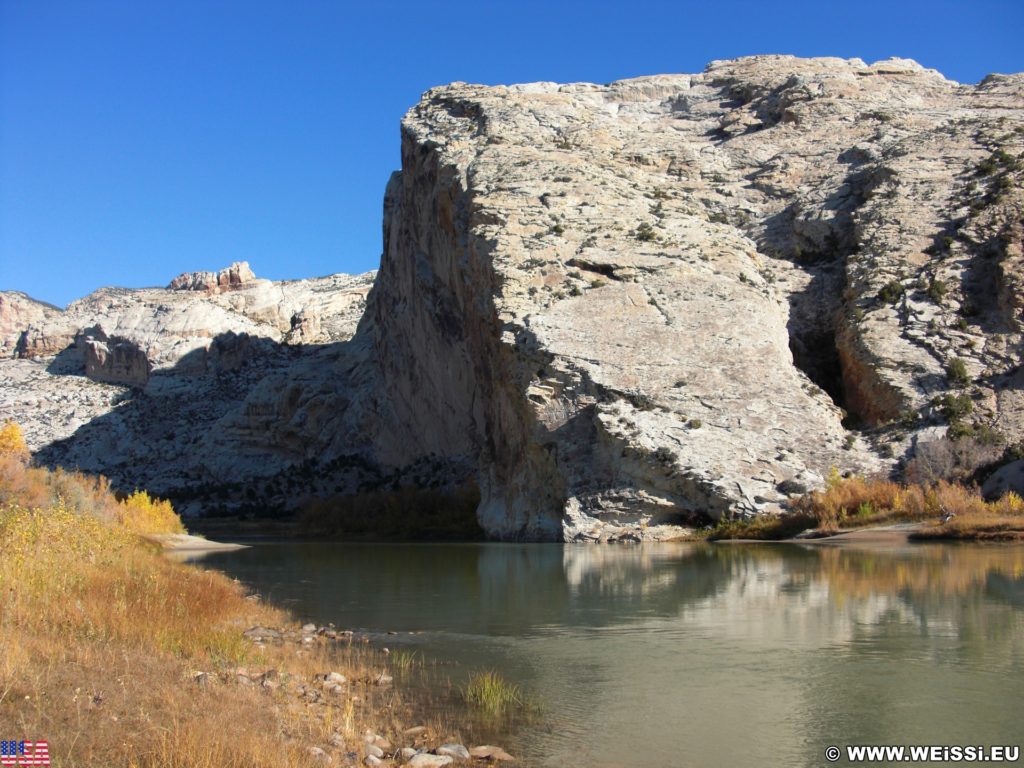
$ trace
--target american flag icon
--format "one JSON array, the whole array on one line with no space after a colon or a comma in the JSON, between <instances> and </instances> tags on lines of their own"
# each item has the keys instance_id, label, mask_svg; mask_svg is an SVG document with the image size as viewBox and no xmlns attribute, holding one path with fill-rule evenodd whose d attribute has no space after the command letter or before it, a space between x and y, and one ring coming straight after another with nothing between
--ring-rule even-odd
<instances>
[{"instance_id":1,"label":"american flag icon","mask_svg":"<svg viewBox=\"0 0 1024 768\"><path fill-rule=\"evenodd\" d=\"M2 740L0 744L0 766L51 766L47 741L26 741Z\"/></svg>"}]
</instances>

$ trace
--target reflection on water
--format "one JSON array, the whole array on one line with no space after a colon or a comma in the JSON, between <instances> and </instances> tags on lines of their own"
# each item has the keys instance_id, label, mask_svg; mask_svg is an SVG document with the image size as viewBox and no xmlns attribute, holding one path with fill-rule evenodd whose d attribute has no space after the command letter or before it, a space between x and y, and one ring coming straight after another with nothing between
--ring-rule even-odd
<instances>
[{"instance_id":1,"label":"reflection on water","mask_svg":"<svg viewBox=\"0 0 1024 768\"><path fill-rule=\"evenodd\" d=\"M924 545L859 550L787 545L717 546L674 544L631 546L553 545L361 545L288 543L210 555L202 562L243 580L266 597L293 608L301 618L369 631L419 631L412 639L435 657L459 662L459 674L494 667L538 697L546 713L544 728L528 727L507 742L536 765L638 766L822 765L825 745L851 743L1017 744L1021 741L1018 708L1024 673L1024 548L1013 546Z\"/></svg>"}]
</instances>

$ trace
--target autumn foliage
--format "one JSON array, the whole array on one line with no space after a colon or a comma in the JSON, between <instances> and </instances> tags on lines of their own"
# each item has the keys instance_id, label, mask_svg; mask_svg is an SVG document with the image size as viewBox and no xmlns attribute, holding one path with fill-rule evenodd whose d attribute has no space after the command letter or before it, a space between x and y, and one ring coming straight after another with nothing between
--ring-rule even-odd
<instances>
[{"instance_id":1,"label":"autumn foliage","mask_svg":"<svg viewBox=\"0 0 1024 768\"><path fill-rule=\"evenodd\" d=\"M116 511L116 520L128 530L135 533L148 534L184 533L185 529L169 501L151 497L147 492L137 490L121 503Z\"/></svg>"},{"instance_id":2,"label":"autumn foliage","mask_svg":"<svg viewBox=\"0 0 1024 768\"><path fill-rule=\"evenodd\" d=\"M824 490L807 494L795 503L797 513L815 521L819 529L825 532L833 532L840 529L897 522L931 521L914 534L914 538L1020 538L1024 532L1024 499L1012 491L993 501L987 501L976 487L941 480L930 484L902 484L883 479L871 479L855 476L843 478L833 471Z\"/></svg>"},{"instance_id":3,"label":"autumn foliage","mask_svg":"<svg viewBox=\"0 0 1024 768\"><path fill-rule=\"evenodd\" d=\"M72 472L30 467L17 450L0 455L0 719L6 734L48 737L54 765L135 768L256 768L311 764L310 747L317 744L335 751L334 760L362 748L365 729L398 733L413 723L388 725L395 716L395 694L376 687L360 689L359 709L345 696L315 708L275 681L294 680L319 690L315 675L338 668L351 680L380 676L385 657L358 647L255 646L242 635L244 627L289 625L292 619L257 600L247 599L242 587L221 574L172 562L144 534L183 530L170 504L138 491L119 502L106 480ZM273 687L236 684L239 667L273 674ZM21 434L5 427L5 437Z\"/></svg>"},{"instance_id":4,"label":"autumn foliage","mask_svg":"<svg viewBox=\"0 0 1024 768\"><path fill-rule=\"evenodd\" d=\"M29 451L25 440L18 424L12 421L6 421L0 429L0 457L12 457L19 460L26 461L29 457Z\"/></svg>"}]
</instances>

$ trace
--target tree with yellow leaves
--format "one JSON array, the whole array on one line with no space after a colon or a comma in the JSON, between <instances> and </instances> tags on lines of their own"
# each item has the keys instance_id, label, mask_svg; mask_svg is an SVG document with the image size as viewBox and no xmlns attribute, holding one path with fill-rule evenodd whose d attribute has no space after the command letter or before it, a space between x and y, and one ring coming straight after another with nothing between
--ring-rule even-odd
<instances>
[{"instance_id":1,"label":"tree with yellow leaves","mask_svg":"<svg viewBox=\"0 0 1024 768\"><path fill-rule=\"evenodd\" d=\"M141 534L184 533L184 527L169 501L152 497L145 491L136 490L120 504L117 513L118 521L129 530Z\"/></svg>"},{"instance_id":2,"label":"tree with yellow leaves","mask_svg":"<svg viewBox=\"0 0 1024 768\"><path fill-rule=\"evenodd\" d=\"M0 457L9 456L13 457L21 461L27 462L30 457L30 453L20 428L18 424L12 420L7 420L0 429Z\"/></svg>"}]
</instances>

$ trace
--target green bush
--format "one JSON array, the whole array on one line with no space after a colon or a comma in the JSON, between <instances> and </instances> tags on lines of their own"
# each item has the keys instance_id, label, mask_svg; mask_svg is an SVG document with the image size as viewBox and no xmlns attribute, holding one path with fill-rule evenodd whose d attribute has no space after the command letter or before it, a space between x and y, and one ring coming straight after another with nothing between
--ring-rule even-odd
<instances>
[{"instance_id":1,"label":"green bush","mask_svg":"<svg viewBox=\"0 0 1024 768\"><path fill-rule=\"evenodd\" d=\"M941 413L950 421L963 418L971 413L973 408L973 403L969 395L965 393L962 393L957 395L947 394L937 400L936 404L939 408Z\"/></svg>"},{"instance_id":2,"label":"green bush","mask_svg":"<svg viewBox=\"0 0 1024 768\"><path fill-rule=\"evenodd\" d=\"M905 291L904 287L900 281L894 279L890 281L879 291L878 298L885 303L894 304L903 296Z\"/></svg>"},{"instance_id":3,"label":"green bush","mask_svg":"<svg viewBox=\"0 0 1024 768\"><path fill-rule=\"evenodd\" d=\"M931 299L937 303L942 303L942 302L948 291L948 286L944 281L936 279L932 279L928 285L927 294Z\"/></svg>"},{"instance_id":4,"label":"green bush","mask_svg":"<svg viewBox=\"0 0 1024 768\"><path fill-rule=\"evenodd\" d=\"M637 240L644 242L651 242L656 240L657 236L652 226L645 222L637 226L635 235Z\"/></svg>"},{"instance_id":5,"label":"green bush","mask_svg":"<svg viewBox=\"0 0 1024 768\"><path fill-rule=\"evenodd\" d=\"M962 359L958 358L954 358L948 364L946 370L947 375L951 383L960 386L965 386L969 384L971 380L967 370L966 365Z\"/></svg>"}]
</instances>

